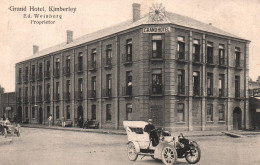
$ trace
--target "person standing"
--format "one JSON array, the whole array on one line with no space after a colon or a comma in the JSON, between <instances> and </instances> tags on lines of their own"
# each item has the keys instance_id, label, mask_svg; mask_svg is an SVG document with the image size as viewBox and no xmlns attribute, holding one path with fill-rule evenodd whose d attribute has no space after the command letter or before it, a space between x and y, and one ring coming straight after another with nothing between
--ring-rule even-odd
<instances>
[{"instance_id":1,"label":"person standing","mask_svg":"<svg viewBox=\"0 0 260 165\"><path fill-rule=\"evenodd\" d=\"M49 125L49 127L52 126L52 115L50 115L48 119Z\"/></svg>"},{"instance_id":2,"label":"person standing","mask_svg":"<svg viewBox=\"0 0 260 165\"><path fill-rule=\"evenodd\" d=\"M153 147L154 146L157 146L159 143L159 138L156 131L155 132L155 127L152 123L152 119L148 119L148 124L145 126L144 131L148 133L149 133L149 137L152 142Z\"/></svg>"}]
</instances>

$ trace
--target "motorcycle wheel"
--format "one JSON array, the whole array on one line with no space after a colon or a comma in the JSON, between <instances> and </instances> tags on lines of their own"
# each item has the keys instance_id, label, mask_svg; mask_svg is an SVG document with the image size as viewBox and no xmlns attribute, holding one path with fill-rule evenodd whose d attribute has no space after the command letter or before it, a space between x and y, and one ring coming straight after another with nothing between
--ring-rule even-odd
<instances>
[{"instance_id":1,"label":"motorcycle wheel","mask_svg":"<svg viewBox=\"0 0 260 165\"><path fill-rule=\"evenodd\" d=\"M174 147L169 145L168 145L164 147L161 154L162 161L164 164L165 165L174 165L176 161L177 157L177 153Z\"/></svg>"},{"instance_id":2,"label":"motorcycle wheel","mask_svg":"<svg viewBox=\"0 0 260 165\"><path fill-rule=\"evenodd\" d=\"M127 147L127 152L129 160L134 161L136 160L138 156L134 143L130 142Z\"/></svg>"},{"instance_id":3,"label":"motorcycle wheel","mask_svg":"<svg viewBox=\"0 0 260 165\"><path fill-rule=\"evenodd\" d=\"M197 147L193 147L189 150L191 151L185 156L186 161L190 164L195 164L200 161L201 154L201 150L200 150L199 146L195 146Z\"/></svg>"}]
</instances>

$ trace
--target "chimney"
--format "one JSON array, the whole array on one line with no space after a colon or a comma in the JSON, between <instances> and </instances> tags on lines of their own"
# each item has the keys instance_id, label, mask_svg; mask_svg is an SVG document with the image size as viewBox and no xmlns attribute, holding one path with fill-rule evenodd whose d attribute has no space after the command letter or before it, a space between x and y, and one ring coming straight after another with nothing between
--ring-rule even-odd
<instances>
[{"instance_id":1,"label":"chimney","mask_svg":"<svg viewBox=\"0 0 260 165\"><path fill-rule=\"evenodd\" d=\"M141 5L137 3L133 3L132 5L133 11L133 22L134 22L140 19L140 7Z\"/></svg>"},{"instance_id":2,"label":"chimney","mask_svg":"<svg viewBox=\"0 0 260 165\"><path fill-rule=\"evenodd\" d=\"M69 30L67 30L67 44L71 43L73 40L73 31Z\"/></svg>"},{"instance_id":3,"label":"chimney","mask_svg":"<svg viewBox=\"0 0 260 165\"><path fill-rule=\"evenodd\" d=\"M37 45L33 45L33 54L36 54L39 50L39 46Z\"/></svg>"}]
</instances>

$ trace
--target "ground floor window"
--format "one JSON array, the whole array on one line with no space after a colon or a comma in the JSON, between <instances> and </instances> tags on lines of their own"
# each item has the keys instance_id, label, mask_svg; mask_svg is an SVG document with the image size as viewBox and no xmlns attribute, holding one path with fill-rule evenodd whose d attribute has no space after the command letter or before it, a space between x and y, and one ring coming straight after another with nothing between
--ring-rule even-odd
<instances>
[{"instance_id":1,"label":"ground floor window","mask_svg":"<svg viewBox=\"0 0 260 165\"><path fill-rule=\"evenodd\" d=\"M130 114L132 113L132 104L130 103L128 104L126 104L126 120L131 120Z\"/></svg>"},{"instance_id":2,"label":"ground floor window","mask_svg":"<svg viewBox=\"0 0 260 165\"><path fill-rule=\"evenodd\" d=\"M28 116L28 107L25 107L25 118L28 118L29 114Z\"/></svg>"},{"instance_id":3,"label":"ground floor window","mask_svg":"<svg viewBox=\"0 0 260 165\"><path fill-rule=\"evenodd\" d=\"M66 108L66 119L70 119L70 107L69 104Z\"/></svg>"},{"instance_id":4,"label":"ground floor window","mask_svg":"<svg viewBox=\"0 0 260 165\"><path fill-rule=\"evenodd\" d=\"M91 110L91 118L92 120L96 120L96 105L92 105Z\"/></svg>"},{"instance_id":5,"label":"ground floor window","mask_svg":"<svg viewBox=\"0 0 260 165\"><path fill-rule=\"evenodd\" d=\"M32 118L35 118L35 107L32 107Z\"/></svg>"},{"instance_id":6,"label":"ground floor window","mask_svg":"<svg viewBox=\"0 0 260 165\"><path fill-rule=\"evenodd\" d=\"M106 121L111 121L112 116L111 115L111 104L107 104L106 107Z\"/></svg>"},{"instance_id":7,"label":"ground floor window","mask_svg":"<svg viewBox=\"0 0 260 165\"><path fill-rule=\"evenodd\" d=\"M225 109L224 105L219 105L219 121L224 121L225 119L225 110L224 107Z\"/></svg>"},{"instance_id":8,"label":"ground floor window","mask_svg":"<svg viewBox=\"0 0 260 165\"><path fill-rule=\"evenodd\" d=\"M59 106L56 106L56 119L59 119L60 114L59 116L60 113L59 110Z\"/></svg>"},{"instance_id":9,"label":"ground floor window","mask_svg":"<svg viewBox=\"0 0 260 165\"><path fill-rule=\"evenodd\" d=\"M213 121L213 104L208 104L207 107L207 114L206 112L207 121Z\"/></svg>"},{"instance_id":10,"label":"ground floor window","mask_svg":"<svg viewBox=\"0 0 260 165\"><path fill-rule=\"evenodd\" d=\"M50 115L50 106L47 106L47 117L51 116Z\"/></svg>"},{"instance_id":11,"label":"ground floor window","mask_svg":"<svg viewBox=\"0 0 260 165\"><path fill-rule=\"evenodd\" d=\"M184 104L183 103L179 103L177 109L177 118L178 122L184 122Z\"/></svg>"}]
</instances>

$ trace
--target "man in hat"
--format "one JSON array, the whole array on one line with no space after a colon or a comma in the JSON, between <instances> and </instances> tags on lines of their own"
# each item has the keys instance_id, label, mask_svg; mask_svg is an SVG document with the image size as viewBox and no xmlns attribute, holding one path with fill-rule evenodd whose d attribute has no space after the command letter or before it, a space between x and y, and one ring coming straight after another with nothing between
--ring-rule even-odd
<instances>
[{"instance_id":1,"label":"man in hat","mask_svg":"<svg viewBox=\"0 0 260 165\"><path fill-rule=\"evenodd\" d=\"M159 142L159 140L156 130L155 132L155 127L152 123L152 119L148 119L148 124L145 126L144 131L149 133L150 140L152 141L152 145L155 146L157 146Z\"/></svg>"}]
</instances>

